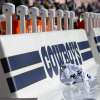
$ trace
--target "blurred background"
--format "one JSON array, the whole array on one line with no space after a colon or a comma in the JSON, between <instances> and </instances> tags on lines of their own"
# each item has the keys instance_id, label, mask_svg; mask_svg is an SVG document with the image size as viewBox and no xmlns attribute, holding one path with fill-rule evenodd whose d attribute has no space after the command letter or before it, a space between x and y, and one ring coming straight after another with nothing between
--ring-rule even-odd
<instances>
[{"instance_id":1,"label":"blurred background","mask_svg":"<svg viewBox=\"0 0 100 100\"><path fill-rule=\"evenodd\" d=\"M31 6L38 7L40 10L43 7L47 9L57 9L55 10L62 9L63 11L65 10L72 11L76 12L75 13L74 28L77 29L84 29L85 27L84 16L84 12L89 12L100 13L100 0L0 0L0 15L2 12L2 5L5 3L9 2L15 4L16 7L20 5L25 5L29 7L33 7ZM13 32L14 34L19 33L20 33L20 28L17 27L21 26L19 24L19 16L15 15L17 16L13 18ZM5 22L2 22L1 26L0 27L0 34L5 34L6 32L6 26ZM29 16L28 15L24 17L26 17L27 25L25 26L30 27L31 20ZM39 25L38 24L39 28L41 26L42 28L42 24L41 19L38 15L38 23ZM64 29L64 18L62 18L62 29ZM57 21L55 17L55 24L57 24ZM49 27L49 23L48 23L47 24L47 27ZM70 24L70 20L68 20L69 25ZM47 17L47 23L48 22L48 19ZM28 30L31 28L27 29L29 28L26 29ZM31 25L32 27L32 24Z\"/></svg>"},{"instance_id":2,"label":"blurred background","mask_svg":"<svg viewBox=\"0 0 100 100\"><path fill-rule=\"evenodd\" d=\"M87 11L88 12L93 12L100 13L100 0L0 0L0 11L2 14L2 9L1 11L2 5L6 2L11 2L15 4L17 6L23 4L29 6L29 7L34 6L38 7L39 8L44 7L48 9L53 8L58 9L67 10L71 11L72 10L76 12L76 14L79 13Z\"/></svg>"}]
</instances>

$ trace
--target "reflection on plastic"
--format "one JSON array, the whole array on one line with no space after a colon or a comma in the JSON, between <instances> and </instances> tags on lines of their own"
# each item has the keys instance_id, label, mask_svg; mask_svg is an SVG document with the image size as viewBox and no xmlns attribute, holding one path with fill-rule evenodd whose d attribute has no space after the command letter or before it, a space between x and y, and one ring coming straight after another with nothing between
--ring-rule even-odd
<instances>
[{"instance_id":1,"label":"reflection on plastic","mask_svg":"<svg viewBox=\"0 0 100 100\"><path fill-rule=\"evenodd\" d=\"M98 100L100 99L95 99L96 93L95 95L96 91L96 88L98 92L98 87L99 89L98 84L99 84L97 80L98 80L95 76L95 78L86 73L83 69L76 65L70 64L66 64L62 66L61 65L60 72L60 78L61 82L65 84L65 86L62 90L63 96L64 96L64 100L69 100L67 99L72 100ZM73 84L74 83L76 84Z\"/></svg>"},{"instance_id":2,"label":"reflection on plastic","mask_svg":"<svg viewBox=\"0 0 100 100\"><path fill-rule=\"evenodd\" d=\"M78 83L85 81L87 81L91 79L91 76L84 71L82 70L83 69L78 66L79 65L72 64L66 64L62 66L61 65L60 72L60 78L61 82L67 85L70 85Z\"/></svg>"}]
</instances>

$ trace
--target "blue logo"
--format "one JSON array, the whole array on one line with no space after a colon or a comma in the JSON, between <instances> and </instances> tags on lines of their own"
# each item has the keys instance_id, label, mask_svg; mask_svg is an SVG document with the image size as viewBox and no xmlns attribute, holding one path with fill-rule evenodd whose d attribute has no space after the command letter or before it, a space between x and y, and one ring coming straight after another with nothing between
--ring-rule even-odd
<instances>
[{"instance_id":1,"label":"blue logo","mask_svg":"<svg viewBox=\"0 0 100 100\"><path fill-rule=\"evenodd\" d=\"M70 43L60 44L54 45L45 47L45 46L41 48L41 53L44 64L48 73L51 78L53 77L53 70L56 76L57 74L58 76L58 67L59 67L65 63L77 64L78 65L82 64L82 62L81 55L80 55L78 47L76 42L68 42Z\"/></svg>"}]
</instances>

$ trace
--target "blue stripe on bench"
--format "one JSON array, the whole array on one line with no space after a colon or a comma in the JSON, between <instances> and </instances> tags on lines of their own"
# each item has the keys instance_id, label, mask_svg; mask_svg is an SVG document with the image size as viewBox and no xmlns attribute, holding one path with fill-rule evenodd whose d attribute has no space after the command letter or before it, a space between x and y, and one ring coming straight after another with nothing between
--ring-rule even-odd
<instances>
[{"instance_id":1,"label":"blue stripe on bench","mask_svg":"<svg viewBox=\"0 0 100 100\"><path fill-rule=\"evenodd\" d=\"M78 42L79 49L81 50L85 49L90 48L88 41L81 41L83 42Z\"/></svg>"},{"instance_id":2,"label":"blue stripe on bench","mask_svg":"<svg viewBox=\"0 0 100 100\"><path fill-rule=\"evenodd\" d=\"M94 37L95 42L98 43L100 42L100 36L95 36L97 37Z\"/></svg>"},{"instance_id":3,"label":"blue stripe on bench","mask_svg":"<svg viewBox=\"0 0 100 100\"><path fill-rule=\"evenodd\" d=\"M21 74L14 77L11 77L7 78L7 82L10 90L10 92L16 92L16 91L24 88L30 85L40 81L46 78L46 74L44 68L45 67L39 67L39 68L26 72Z\"/></svg>"},{"instance_id":4,"label":"blue stripe on bench","mask_svg":"<svg viewBox=\"0 0 100 100\"><path fill-rule=\"evenodd\" d=\"M92 52L90 51L88 51L81 54L81 55L83 59L83 61L85 61L91 58L93 58Z\"/></svg>"},{"instance_id":5,"label":"blue stripe on bench","mask_svg":"<svg viewBox=\"0 0 100 100\"><path fill-rule=\"evenodd\" d=\"M1 59L1 63L3 67L5 73L15 70L25 67L31 65L36 64L41 62L41 57L40 59L39 51L35 51L27 53L26 53L13 56L6 58Z\"/></svg>"}]
</instances>

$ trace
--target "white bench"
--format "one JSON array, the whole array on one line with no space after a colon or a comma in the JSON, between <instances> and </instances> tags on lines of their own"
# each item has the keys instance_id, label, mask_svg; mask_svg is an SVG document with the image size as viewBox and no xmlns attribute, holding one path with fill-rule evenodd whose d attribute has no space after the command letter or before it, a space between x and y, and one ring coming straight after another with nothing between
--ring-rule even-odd
<instances>
[{"instance_id":1,"label":"white bench","mask_svg":"<svg viewBox=\"0 0 100 100\"><path fill-rule=\"evenodd\" d=\"M28 34L13 35L9 35L1 36L0 39L0 97L5 97L26 98L33 98L31 97L37 98L40 100L50 100L51 97L52 99L53 100L61 100L62 97L61 92L56 90L61 90L61 87L64 85L60 83L59 78L59 70L60 66L64 63L69 63L76 64L80 66L82 66L83 69L88 71L88 73L94 76L96 75L97 70L97 66L96 62L95 62L87 39L86 34L84 30L71 30L67 31L51 32ZM54 97L55 92L56 91L58 95Z\"/></svg>"}]
</instances>

